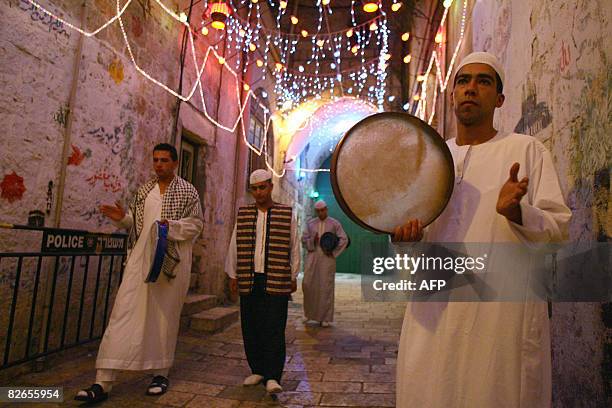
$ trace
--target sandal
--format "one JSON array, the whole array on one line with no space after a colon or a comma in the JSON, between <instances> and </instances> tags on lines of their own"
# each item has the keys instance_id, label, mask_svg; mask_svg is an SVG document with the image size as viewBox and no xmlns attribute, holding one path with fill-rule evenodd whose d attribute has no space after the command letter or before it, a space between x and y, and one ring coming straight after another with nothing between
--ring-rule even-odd
<instances>
[{"instance_id":1,"label":"sandal","mask_svg":"<svg viewBox=\"0 0 612 408\"><path fill-rule=\"evenodd\" d=\"M166 393L169 385L169 380L165 377L160 375L156 375L152 380L150 384L147 389L146 395L157 396L162 395ZM153 388L159 388L162 390L158 392L156 391L152 391Z\"/></svg>"},{"instance_id":2,"label":"sandal","mask_svg":"<svg viewBox=\"0 0 612 408\"><path fill-rule=\"evenodd\" d=\"M87 393L87 395L77 395L73 398L78 401L83 401L89 403L96 403L101 402L108 399L108 393L104 391L104 390L100 384L93 384L88 388L81 390Z\"/></svg>"}]
</instances>

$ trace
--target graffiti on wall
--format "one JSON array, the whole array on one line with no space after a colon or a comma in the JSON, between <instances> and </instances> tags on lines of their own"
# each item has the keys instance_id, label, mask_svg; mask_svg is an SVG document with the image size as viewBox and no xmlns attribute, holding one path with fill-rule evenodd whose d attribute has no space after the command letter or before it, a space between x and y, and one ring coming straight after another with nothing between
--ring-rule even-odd
<instances>
[{"instance_id":1,"label":"graffiti on wall","mask_svg":"<svg viewBox=\"0 0 612 408\"><path fill-rule=\"evenodd\" d=\"M86 132L89 136L98 141L104 144L109 147L113 155L118 155L122 149L122 145L121 141L128 133L131 137L131 123L127 123L123 126L115 126L112 131L107 131L104 127L100 127L90 130Z\"/></svg>"},{"instance_id":2,"label":"graffiti on wall","mask_svg":"<svg viewBox=\"0 0 612 408\"><path fill-rule=\"evenodd\" d=\"M53 120L57 123L63 128L67 127L66 126L69 113L69 109L68 106L60 106L57 112L55 112L53 116Z\"/></svg>"},{"instance_id":3,"label":"graffiti on wall","mask_svg":"<svg viewBox=\"0 0 612 408\"><path fill-rule=\"evenodd\" d=\"M124 67L120 59L116 58L109 64L108 70L109 74L116 84L120 84L123 81L124 77Z\"/></svg>"},{"instance_id":4,"label":"graffiti on wall","mask_svg":"<svg viewBox=\"0 0 612 408\"><path fill-rule=\"evenodd\" d=\"M523 89L523 99L521 107L521 117L514 129L514 132L531 135L535 135L552 123L552 116L546 102L537 102L537 96L535 86L529 79L527 82Z\"/></svg>"},{"instance_id":5,"label":"graffiti on wall","mask_svg":"<svg viewBox=\"0 0 612 408\"><path fill-rule=\"evenodd\" d=\"M566 44L562 39L559 60L559 69L561 74L567 73L566 72L571 62L571 52L569 44Z\"/></svg>"},{"instance_id":6,"label":"graffiti on wall","mask_svg":"<svg viewBox=\"0 0 612 408\"><path fill-rule=\"evenodd\" d=\"M91 157L91 151L92 150L88 149L84 152L81 151L78 147L73 144L71 144L72 152L69 158L68 159L68 163L66 164L70 165L79 166L83 161L86 157Z\"/></svg>"},{"instance_id":7,"label":"graffiti on wall","mask_svg":"<svg viewBox=\"0 0 612 408\"><path fill-rule=\"evenodd\" d=\"M18 175L14 171L10 174L5 174L4 178L0 184L0 191L1 189L0 197L9 201L9 203L22 199L24 194L26 190L24 183L24 179Z\"/></svg>"},{"instance_id":8,"label":"graffiti on wall","mask_svg":"<svg viewBox=\"0 0 612 408\"><path fill-rule=\"evenodd\" d=\"M105 192L112 192L114 193L122 190L123 188L122 181L119 175L113 173L109 170L108 166L104 166L86 179L87 183L93 188L98 187L102 187Z\"/></svg>"},{"instance_id":9,"label":"graffiti on wall","mask_svg":"<svg viewBox=\"0 0 612 408\"><path fill-rule=\"evenodd\" d=\"M38 10L34 5L29 2L25 0L20 0L19 8L29 14L33 21L38 21L42 24L48 26L48 32L54 32L57 34L63 35L67 38L70 38L70 34L65 28L64 23L63 23L54 17L43 12Z\"/></svg>"}]
</instances>

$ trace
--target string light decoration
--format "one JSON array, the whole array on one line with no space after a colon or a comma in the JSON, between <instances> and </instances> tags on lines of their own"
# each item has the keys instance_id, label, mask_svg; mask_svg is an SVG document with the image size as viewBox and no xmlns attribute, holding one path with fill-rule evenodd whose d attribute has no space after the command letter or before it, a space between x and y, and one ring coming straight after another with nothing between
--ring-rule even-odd
<instances>
[{"instance_id":1,"label":"string light decoration","mask_svg":"<svg viewBox=\"0 0 612 408\"><path fill-rule=\"evenodd\" d=\"M355 0L351 1L351 16L352 26L338 32L321 32L322 14L332 12L330 2L322 0L318 1L319 23L315 33L283 33L280 28L280 22L287 10L287 1L280 1L277 6L274 0L267 2L273 7L277 7L276 20L276 30L263 27L260 11L260 2L248 0L233 0L235 9L235 2L248 3L248 15L245 21L231 11L231 0L211 2L211 12L217 3L220 16L212 21L224 22L224 29L217 27L226 37L226 43L242 51L247 50L252 53L259 49L261 57L249 59L245 65L253 64L260 68L267 66L272 44L279 52L281 61L288 61L300 41L309 41L314 52L305 64L316 69L305 72L279 64L273 74L276 80L275 90L284 109L288 109L310 98L320 98L325 91L335 99L334 89L339 89L341 96L354 96L374 102L380 110L385 99L385 83L388 65L388 34L387 17L379 2L375 3L380 12L369 20L357 25L355 17ZM198 108L211 123L222 129L233 133L243 121L245 109L251 103L258 103L264 110L268 127L272 117L266 107L259 102L250 85L242 82L241 77L216 50L217 45L207 47L203 57L196 54L192 27L185 14L173 11L160 0L154 0L169 16L185 27L195 75L195 81L186 93L178 93L154 77L139 66L132 51L122 17L133 0L128 0L122 5L120 0L116 0L116 14L93 31L87 31L70 23L46 9L35 0L26 0L40 12L53 17L66 26L87 37L94 36L118 20L128 55L138 73L162 89L183 101L190 101L196 94L200 97ZM206 65L211 57L219 63L222 70L227 70L234 78L239 111L234 123L224 124L216 120L208 113L204 100L202 77ZM467 0L464 0L460 37L446 76L442 72L435 49L424 76L429 77L434 62L437 68L436 77L441 93L445 90L464 34ZM418 101L413 107L417 116L424 118L427 110L427 79L419 85ZM355 55L362 63L356 67L347 69L342 66L341 51L355 49ZM248 143L245 132L245 126L240 126L244 142L254 153L261 154L265 151L265 144L259 149ZM378 56L365 57L368 46L378 51ZM441 27L444 23L452 1L447 0ZM397 11L402 4L394 0L391 10ZM197 32L208 35L208 29L203 25ZM438 90L434 89L432 98L434 105ZM430 124L436 110L431 109ZM281 178L285 171L275 174ZM405 62L409 56L403 56ZM271 171L275 170L267 163Z\"/></svg>"}]
</instances>

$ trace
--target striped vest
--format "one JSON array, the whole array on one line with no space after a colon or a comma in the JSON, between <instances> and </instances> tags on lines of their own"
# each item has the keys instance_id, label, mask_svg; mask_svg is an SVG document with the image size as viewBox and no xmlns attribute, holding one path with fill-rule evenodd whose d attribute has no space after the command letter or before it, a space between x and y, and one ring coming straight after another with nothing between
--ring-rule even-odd
<instances>
[{"instance_id":1,"label":"striped vest","mask_svg":"<svg viewBox=\"0 0 612 408\"><path fill-rule=\"evenodd\" d=\"M291 272L290 255L292 208L288 206L275 203L268 211L266 227L265 259L266 293L273 295L291 295ZM258 210L255 204L239 208L237 219L236 234L237 256L237 274L239 293L243 295L251 294L254 278L254 259L256 240L256 231Z\"/></svg>"}]
</instances>

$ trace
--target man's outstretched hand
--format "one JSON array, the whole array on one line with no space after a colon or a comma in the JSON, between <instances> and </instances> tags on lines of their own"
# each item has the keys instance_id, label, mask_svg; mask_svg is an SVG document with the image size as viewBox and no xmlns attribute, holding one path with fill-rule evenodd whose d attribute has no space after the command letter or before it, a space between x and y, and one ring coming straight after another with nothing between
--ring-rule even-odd
<instances>
[{"instance_id":1,"label":"man's outstretched hand","mask_svg":"<svg viewBox=\"0 0 612 408\"><path fill-rule=\"evenodd\" d=\"M102 214L107 217L116 222L121 221L125 217L126 213L125 209L121 205L119 201L116 201L114 206L110 205L101 205L99 208Z\"/></svg>"},{"instance_id":2,"label":"man's outstretched hand","mask_svg":"<svg viewBox=\"0 0 612 408\"><path fill-rule=\"evenodd\" d=\"M423 237L423 227L421 221L414 219L415 220L410 220L404 224L395 228L394 233L392 237L392 242L415 242L420 241Z\"/></svg>"},{"instance_id":3,"label":"man's outstretched hand","mask_svg":"<svg viewBox=\"0 0 612 408\"><path fill-rule=\"evenodd\" d=\"M496 209L497 212L516 224L522 225L522 216L520 206L520 202L522 198L527 192L529 181L528 177L524 177L519 181L517 176L520 168L520 164L515 162L510 169L509 173L509 177L502 187L499 194Z\"/></svg>"}]
</instances>

